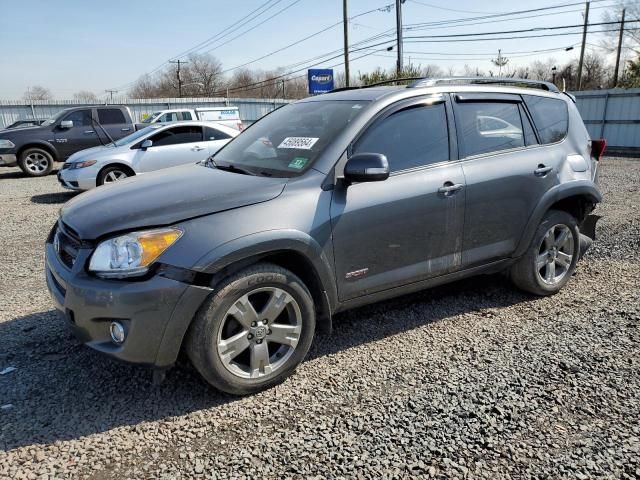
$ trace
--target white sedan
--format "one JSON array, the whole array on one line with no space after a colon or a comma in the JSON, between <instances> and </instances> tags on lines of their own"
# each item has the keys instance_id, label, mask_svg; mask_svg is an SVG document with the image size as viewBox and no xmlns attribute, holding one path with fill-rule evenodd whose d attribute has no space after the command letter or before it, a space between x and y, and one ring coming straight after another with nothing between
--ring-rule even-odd
<instances>
[{"instance_id":1,"label":"white sedan","mask_svg":"<svg viewBox=\"0 0 640 480\"><path fill-rule=\"evenodd\" d=\"M160 169L202 161L218 151L223 146L240 133L238 130L210 122L191 121L169 124L155 124L133 133L110 144L80 151L70 156L58 173L58 179L62 186L68 189L80 191L87 190L132 176Z\"/></svg>"}]
</instances>

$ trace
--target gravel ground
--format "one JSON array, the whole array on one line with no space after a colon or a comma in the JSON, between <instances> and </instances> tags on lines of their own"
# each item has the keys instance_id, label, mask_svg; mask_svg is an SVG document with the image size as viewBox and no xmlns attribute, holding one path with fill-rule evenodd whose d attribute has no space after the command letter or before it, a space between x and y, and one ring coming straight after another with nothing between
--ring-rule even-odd
<instances>
[{"instance_id":1,"label":"gravel ground","mask_svg":"<svg viewBox=\"0 0 640 480\"><path fill-rule=\"evenodd\" d=\"M337 315L333 336L318 336L307 361L281 386L248 398L236 399L208 388L188 366L171 370L165 383L154 388L147 370L116 363L76 344L52 310L42 273L43 242L59 208L71 195L60 191L54 176L40 179L23 179L16 170L0 170L1 237L4 253L0 259L0 370L14 366L16 370L0 376L0 478L224 478L347 477L404 478L411 476L449 478L640 478L640 160L607 157L602 163L601 184L606 202L600 206L599 240L578 268L576 276L561 293L551 298L536 298L516 291L500 276L480 277Z\"/></svg>"}]
</instances>

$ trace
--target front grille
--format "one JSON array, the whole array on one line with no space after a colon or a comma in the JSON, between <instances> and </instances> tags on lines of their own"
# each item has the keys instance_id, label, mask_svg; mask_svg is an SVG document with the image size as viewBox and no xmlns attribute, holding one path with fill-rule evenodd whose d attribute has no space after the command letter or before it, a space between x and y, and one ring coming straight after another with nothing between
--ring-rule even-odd
<instances>
[{"instance_id":1,"label":"front grille","mask_svg":"<svg viewBox=\"0 0 640 480\"><path fill-rule=\"evenodd\" d=\"M54 247L58 256L64 265L71 269L76 260L81 243L74 234L73 230L60 223L58 226L54 239Z\"/></svg>"}]
</instances>

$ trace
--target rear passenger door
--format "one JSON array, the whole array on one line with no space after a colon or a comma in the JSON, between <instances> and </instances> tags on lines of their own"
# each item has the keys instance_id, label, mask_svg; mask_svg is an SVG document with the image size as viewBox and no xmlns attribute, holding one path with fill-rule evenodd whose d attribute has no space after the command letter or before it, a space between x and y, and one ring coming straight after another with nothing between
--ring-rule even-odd
<instances>
[{"instance_id":1,"label":"rear passenger door","mask_svg":"<svg viewBox=\"0 0 640 480\"><path fill-rule=\"evenodd\" d=\"M128 123L123 111L118 108L98 108L97 111L99 123L114 141L132 133L133 129L132 125ZM103 139L103 143L109 143L110 141L106 136L102 129L98 127L98 133Z\"/></svg>"},{"instance_id":2,"label":"rear passenger door","mask_svg":"<svg viewBox=\"0 0 640 480\"><path fill-rule=\"evenodd\" d=\"M430 97L402 102L391 107L377 118L352 145L350 154L365 153L380 153L387 157L390 168L390 177L384 181L353 184L334 189L331 210L336 274L340 298L344 300L392 288L447 273L459 268L464 206L464 182L461 166L451 160L448 118L452 117L443 97ZM442 188L453 187L446 193Z\"/></svg>"},{"instance_id":3,"label":"rear passenger door","mask_svg":"<svg viewBox=\"0 0 640 480\"><path fill-rule=\"evenodd\" d=\"M167 128L149 137L153 145L145 150L139 149L134 160L134 169L138 172L147 172L179 165L195 163L208 157L208 150L203 139L203 127L195 125L184 125Z\"/></svg>"},{"instance_id":4,"label":"rear passenger door","mask_svg":"<svg viewBox=\"0 0 640 480\"><path fill-rule=\"evenodd\" d=\"M494 94L463 93L452 95L453 99L459 153L466 183L466 203L462 252L462 267L470 267L510 256L516 248L529 217L545 192L558 183L559 158L547 149L541 148L521 96L506 94Z\"/></svg>"}]
</instances>

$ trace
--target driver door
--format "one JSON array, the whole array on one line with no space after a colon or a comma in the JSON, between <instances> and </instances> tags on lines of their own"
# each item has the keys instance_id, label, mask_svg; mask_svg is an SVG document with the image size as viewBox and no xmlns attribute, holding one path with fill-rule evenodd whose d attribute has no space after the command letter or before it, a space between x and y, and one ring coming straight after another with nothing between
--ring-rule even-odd
<instances>
[{"instance_id":1,"label":"driver door","mask_svg":"<svg viewBox=\"0 0 640 480\"><path fill-rule=\"evenodd\" d=\"M57 149L60 154L61 160L65 159L75 152L93 147L101 144L100 139L94 127L94 123L92 119L92 108L73 111L60 120L62 121L72 121L74 125L70 128L61 128L60 123L54 128L54 137Z\"/></svg>"},{"instance_id":2,"label":"driver door","mask_svg":"<svg viewBox=\"0 0 640 480\"><path fill-rule=\"evenodd\" d=\"M351 153L380 153L387 156L391 175L385 181L336 186L331 204L335 266L340 299L345 300L377 292L440 275L459 269L464 210L464 180L461 165L450 161L450 110L441 96L398 103L375 121L354 144ZM456 190L445 192L441 188L452 185L459 186Z\"/></svg>"},{"instance_id":3,"label":"driver door","mask_svg":"<svg viewBox=\"0 0 640 480\"><path fill-rule=\"evenodd\" d=\"M139 147L134 159L134 167L137 172L147 172L185 164L196 163L207 158L209 154L207 144L203 140L203 130L201 126L187 125L189 126L177 126L165 129L149 137L154 144L145 150Z\"/></svg>"}]
</instances>

